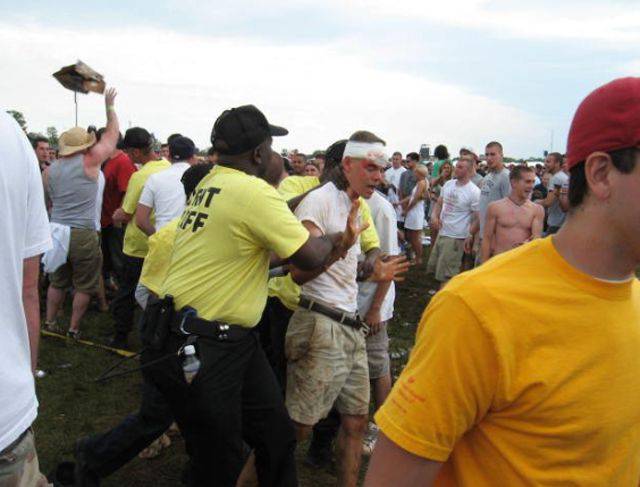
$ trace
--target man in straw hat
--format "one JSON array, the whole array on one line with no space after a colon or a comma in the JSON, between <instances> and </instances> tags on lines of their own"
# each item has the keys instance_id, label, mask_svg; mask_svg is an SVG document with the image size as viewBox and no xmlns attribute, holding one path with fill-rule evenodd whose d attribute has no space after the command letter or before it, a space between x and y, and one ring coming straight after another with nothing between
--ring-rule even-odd
<instances>
[{"instance_id":1,"label":"man in straw hat","mask_svg":"<svg viewBox=\"0 0 640 487\"><path fill-rule=\"evenodd\" d=\"M558 233L497 256L476 269L456 277L430 302L417 332L417 340L408 363L376 418L381 431L365 482L365 486L462 485L638 485L640 471L640 284L634 274L640 263L640 78L625 78L612 81L589 94L578 107L568 135L567 156L570 177L568 218Z\"/></svg>"},{"instance_id":2,"label":"man in straw hat","mask_svg":"<svg viewBox=\"0 0 640 487\"><path fill-rule=\"evenodd\" d=\"M100 141L96 143L96 136L79 127L75 127L63 133L59 140L59 158L46 169L44 179L52 204L51 216L52 232L57 232L61 235L68 235L67 257L65 262L50 274L50 284L47 295L46 326L50 328L56 328L55 320L58 310L64 299L66 290L73 286L74 292L71 320L68 335L78 339L80 322L85 313L92 295L98 289L102 257L99 240L95 230L96 198L98 187L98 176L102 162L106 160L114 150L119 136L119 126L114 106L116 91L111 88L106 91L105 98L107 121L106 129Z\"/></svg>"}]
</instances>

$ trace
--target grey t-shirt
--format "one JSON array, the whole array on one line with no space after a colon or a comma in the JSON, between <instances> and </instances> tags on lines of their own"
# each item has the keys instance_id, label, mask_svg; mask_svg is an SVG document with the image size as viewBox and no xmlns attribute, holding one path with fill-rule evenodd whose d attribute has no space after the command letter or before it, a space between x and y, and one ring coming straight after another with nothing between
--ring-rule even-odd
<instances>
[{"instance_id":1,"label":"grey t-shirt","mask_svg":"<svg viewBox=\"0 0 640 487\"><path fill-rule=\"evenodd\" d=\"M490 203L501 199L509 195L511 188L509 176L511 174L507 168L503 168L500 172L488 172L484 178L482 183L479 207L480 238L482 238L486 217L488 207Z\"/></svg>"},{"instance_id":2,"label":"grey t-shirt","mask_svg":"<svg viewBox=\"0 0 640 487\"><path fill-rule=\"evenodd\" d=\"M471 177L471 182L475 184L478 188L481 188L482 186L483 178L484 180L483 176L478 173L475 173L474 176Z\"/></svg>"},{"instance_id":3,"label":"grey t-shirt","mask_svg":"<svg viewBox=\"0 0 640 487\"><path fill-rule=\"evenodd\" d=\"M413 190L417 183L417 179L413 170L407 170L400 175L399 189L402 193L402 198L409 196Z\"/></svg>"},{"instance_id":4,"label":"grey t-shirt","mask_svg":"<svg viewBox=\"0 0 640 487\"><path fill-rule=\"evenodd\" d=\"M549 208L548 212L547 221L548 226L555 227L560 227L564 222L566 214L562 209L558 198L557 197ZM552 191L557 189L561 189L563 185L567 185L570 177L563 171L559 171L553 175L550 181L550 185L549 190Z\"/></svg>"}]
</instances>

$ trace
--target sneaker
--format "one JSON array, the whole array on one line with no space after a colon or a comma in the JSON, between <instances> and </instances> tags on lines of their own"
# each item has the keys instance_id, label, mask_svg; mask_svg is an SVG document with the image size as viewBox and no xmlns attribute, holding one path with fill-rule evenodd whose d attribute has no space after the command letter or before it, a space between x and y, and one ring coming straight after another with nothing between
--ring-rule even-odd
<instances>
[{"instance_id":1,"label":"sneaker","mask_svg":"<svg viewBox=\"0 0 640 487\"><path fill-rule=\"evenodd\" d=\"M50 332L56 333L60 333L60 329L57 320L49 321L45 320L44 323L44 329Z\"/></svg>"},{"instance_id":2,"label":"sneaker","mask_svg":"<svg viewBox=\"0 0 640 487\"><path fill-rule=\"evenodd\" d=\"M372 453L376 443L379 429L375 423L370 422L368 429L363 440L362 452L364 456L370 456Z\"/></svg>"},{"instance_id":3,"label":"sneaker","mask_svg":"<svg viewBox=\"0 0 640 487\"><path fill-rule=\"evenodd\" d=\"M112 348L121 349L125 349L125 350L129 348L127 337L122 335L117 334L109 341L108 346Z\"/></svg>"},{"instance_id":4,"label":"sneaker","mask_svg":"<svg viewBox=\"0 0 640 487\"><path fill-rule=\"evenodd\" d=\"M66 334L67 338L71 338L75 341L79 340L81 336L81 332L78 330L73 330L69 329Z\"/></svg>"}]
</instances>

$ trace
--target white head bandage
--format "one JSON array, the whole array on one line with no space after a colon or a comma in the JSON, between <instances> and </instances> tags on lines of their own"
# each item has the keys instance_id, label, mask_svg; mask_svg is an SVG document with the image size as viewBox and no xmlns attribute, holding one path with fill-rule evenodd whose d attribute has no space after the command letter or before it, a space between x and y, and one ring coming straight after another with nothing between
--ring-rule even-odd
<instances>
[{"instance_id":1,"label":"white head bandage","mask_svg":"<svg viewBox=\"0 0 640 487\"><path fill-rule=\"evenodd\" d=\"M387 163L387 157L382 143L372 143L364 142L348 141L345 148L343 158L349 157L353 158L364 159L371 161L382 167L386 167Z\"/></svg>"}]
</instances>

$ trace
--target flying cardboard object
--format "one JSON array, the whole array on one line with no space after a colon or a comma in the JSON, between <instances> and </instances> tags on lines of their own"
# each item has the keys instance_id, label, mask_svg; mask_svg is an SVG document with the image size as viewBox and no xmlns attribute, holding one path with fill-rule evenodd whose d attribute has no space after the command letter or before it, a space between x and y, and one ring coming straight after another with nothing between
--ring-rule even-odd
<instances>
[{"instance_id":1,"label":"flying cardboard object","mask_svg":"<svg viewBox=\"0 0 640 487\"><path fill-rule=\"evenodd\" d=\"M61 83L66 88L72 91L86 94L87 92L104 93L106 85L103 76L95 71L83 62L79 60L75 64L61 68L60 70L53 74L53 77Z\"/></svg>"}]
</instances>

